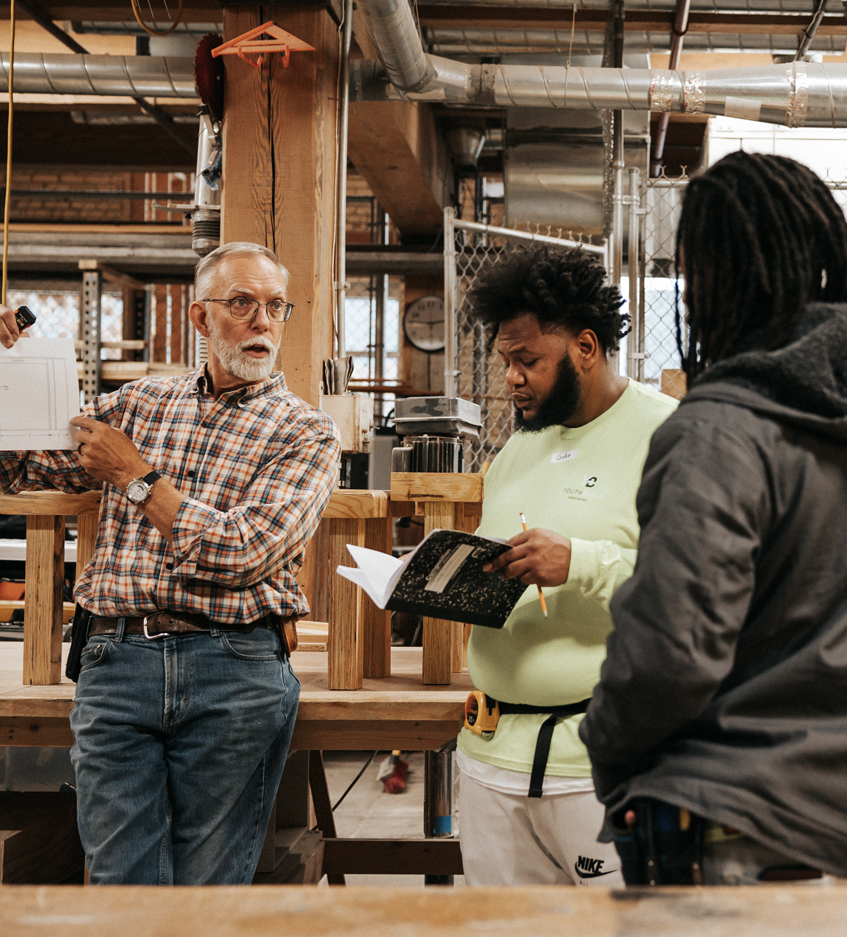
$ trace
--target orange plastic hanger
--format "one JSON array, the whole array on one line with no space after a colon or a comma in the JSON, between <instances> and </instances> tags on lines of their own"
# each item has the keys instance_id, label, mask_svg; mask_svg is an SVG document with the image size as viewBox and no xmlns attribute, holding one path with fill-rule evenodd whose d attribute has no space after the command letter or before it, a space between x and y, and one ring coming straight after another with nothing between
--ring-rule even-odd
<instances>
[{"instance_id":1,"label":"orange plastic hanger","mask_svg":"<svg viewBox=\"0 0 847 937\"><path fill-rule=\"evenodd\" d=\"M212 57L235 54L249 65L261 69L265 53L280 51L283 56L283 66L288 67L291 51L316 51L313 47L269 21L262 25L251 30L212 49ZM263 33L274 37L271 39L258 39ZM249 55L259 55L255 61L247 57Z\"/></svg>"}]
</instances>

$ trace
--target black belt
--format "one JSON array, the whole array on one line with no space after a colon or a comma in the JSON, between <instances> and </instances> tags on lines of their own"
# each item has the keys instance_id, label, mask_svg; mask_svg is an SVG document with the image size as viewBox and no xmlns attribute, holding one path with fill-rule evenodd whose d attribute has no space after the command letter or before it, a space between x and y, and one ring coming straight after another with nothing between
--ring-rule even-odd
<instances>
[{"instance_id":1,"label":"black belt","mask_svg":"<svg viewBox=\"0 0 847 937\"><path fill-rule=\"evenodd\" d=\"M589 698L578 702L557 707L548 707L498 702L500 714L550 714L539 729L534 755L528 797L537 798L542 797L543 782L554 728L558 720L586 712L591 701ZM492 707L494 702L489 696L485 698L491 701Z\"/></svg>"}]
</instances>

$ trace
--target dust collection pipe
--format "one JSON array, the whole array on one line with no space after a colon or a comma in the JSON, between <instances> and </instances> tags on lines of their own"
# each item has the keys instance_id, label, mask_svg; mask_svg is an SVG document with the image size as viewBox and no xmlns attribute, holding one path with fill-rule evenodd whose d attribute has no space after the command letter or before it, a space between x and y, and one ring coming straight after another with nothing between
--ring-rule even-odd
<instances>
[{"instance_id":1,"label":"dust collection pipe","mask_svg":"<svg viewBox=\"0 0 847 937\"><path fill-rule=\"evenodd\" d=\"M192 57L167 57L16 53L14 65L15 93L60 94L84 94L144 97L196 98ZM8 52L0 52L0 91L8 91L9 56Z\"/></svg>"},{"instance_id":2,"label":"dust collection pipe","mask_svg":"<svg viewBox=\"0 0 847 937\"><path fill-rule=\"evenodd\" d=\"M392 84L413 99L414 92L424 92L428 98L457 103L507 106L701 113L742 118L790 126L834 127L847 126L847 65L793 62L786 65L707 71L690 71L519 65L473 65L424 53L407 0L358 0L380 58ZM429 82L423 80L422 56L435 75ZM393 35L392 29L403 29L402 35Z\"/></svg>"}]
</instances>

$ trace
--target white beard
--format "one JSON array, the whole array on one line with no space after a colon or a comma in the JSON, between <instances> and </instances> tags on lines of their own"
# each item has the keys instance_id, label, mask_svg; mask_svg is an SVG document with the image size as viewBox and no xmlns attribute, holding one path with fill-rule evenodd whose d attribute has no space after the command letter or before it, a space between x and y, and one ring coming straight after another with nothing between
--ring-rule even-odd
<instances>
[{"instance_id":1,"label":"white beard","mask_svg":"<svg viewBox=\"0 0 847 937\"><path fill-rule=\"evenodd\" d=\"M269 338L260 335L235 344L227 342L215 320L210 317L208 321L209 333L207 340L208 346L217 356L224 370L238 379L253 382L260 381L268 377L273 369L279 345L274 345ZM266 358L255 359L246 354L246 348L261 344L271 352Z\"/></svg>"}]
</instances>

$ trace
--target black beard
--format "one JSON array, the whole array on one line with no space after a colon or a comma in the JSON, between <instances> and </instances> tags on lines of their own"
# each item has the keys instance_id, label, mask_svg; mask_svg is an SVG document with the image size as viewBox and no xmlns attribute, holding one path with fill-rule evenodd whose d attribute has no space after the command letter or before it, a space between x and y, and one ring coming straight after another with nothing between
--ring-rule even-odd
<instances>
[{"instance_id":1,"label":"black beard","mask_svg":"<svg viewBox=\"0 0 847 937\"><path fill-rule=\"evenodd\" d=\"M581 390L577 372L567 352L561 360L558 367L556 382L545 400L540 404L537 414L530 418L525 418L521 410L515 407L515 421L517 432L537 433L555 425L562 425L574 415L581 402Z\"/></svg>"}]
</instances>

